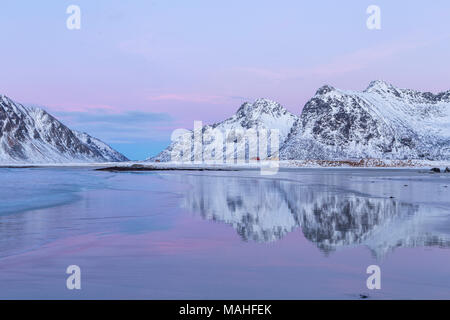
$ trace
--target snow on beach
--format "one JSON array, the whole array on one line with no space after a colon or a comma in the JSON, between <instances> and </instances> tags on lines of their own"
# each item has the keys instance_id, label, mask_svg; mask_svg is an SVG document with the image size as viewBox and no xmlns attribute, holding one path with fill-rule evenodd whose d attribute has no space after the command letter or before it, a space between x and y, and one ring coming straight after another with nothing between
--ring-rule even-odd
<instances>
[{"instance_id":1,"label":"snow on beach","mask_svg":"<svg viewBox=\"0 0 450 320\"><path fill-rule=\"evenodd\" d=\"M333 161L325 160L292 160L270 161L253 161L249 163L221 164L185 162L155 162L151 163L138 161L122 162L90 163L47 163L39 164L17 163L10 163L0 164L0 168L48 167L71 168L69 167L103 168L122 168L126 170L152 169L157 170L222 170L224 171L229 170L258 170L262 168L286 169L305 168L366 168L393 169L398 168L409 169L424 169L439 168L443 171L446 167L450 167L450 161L407 160L360 159L362 160L337 160Z\"/></svg>"}]
</instances>

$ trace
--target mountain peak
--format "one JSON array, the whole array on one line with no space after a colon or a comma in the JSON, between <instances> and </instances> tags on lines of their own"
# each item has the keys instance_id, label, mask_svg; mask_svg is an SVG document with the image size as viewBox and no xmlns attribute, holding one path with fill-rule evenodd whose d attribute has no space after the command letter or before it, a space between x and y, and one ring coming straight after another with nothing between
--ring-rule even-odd
<instances>
[{"instance_id":1,"label":"mountain peak","mask_svg":"<svg viewBox=\"0 0 450 320\"><path fill-rule=\"evenodd\" d=\"M278 104L278 103L272 100L265 98L259 98L254 101L254 104Z\"/></svg>"},{"instance_id":2,"label":"mountain peak","mask_svg":"<svg viewBox=\"0 0 450 320\"><path fill-rule=\"evenodd\" d=\"M323 86L319 88L316 92L316 95L322 95L326 94L335 90L335 88L329 85L323 85Z\"/></svg>"},{"instance_id":3,"label":"mountain peak","mask_svg":"<svg viewBox=\"0 0 450 320\"><path fill-rule=\"evenodd\" d=\"M280 152L280 159L318 159L322 160L371 158L378 159L414 159L445 160L450 159L450 150L449 146L450 136L450 97L443 93L438 94L426 93L408 89L397 88L384 81L377 80L371 82L368 88L362 92L360 91L333 89L328 86L324 86L318 90L317 95L308 101L303 108L300 118L300 126L292 133Z\"/></svg>"},{"instance_id":4,"label":"mountain peak","mask_svg":"<svg viewBox=\"0 0 450 320\"><path fill-rule=\"evenodd\" d=\"M7 95L2 94L0 94L0 102L6 103L10 103L13 101L6 96Z\"/></svg>"},{"instance_id":5,"label":"mountain peak","mask_svg":"<svg viewBox=\"0 0 450 320\"><path fill-rule=\"evenodd\" d=\"M246 102L238 109L237 114L240 117L244 116L247 117L251 115L258 116L264 114L283 114L288 111L277 102L264 98L258 98L252 103Z\"/></svg>"},{"instance_id":6,"label":"mountain peak","mask_svg":"<svg viewBox=\"0 0 450 320\"><path fill-rule=\"evenodd\" d=\"M286 140L293 127L298 121L298 117L287 110L280 104L269 99L259 98L252 103L248 102L243 103L234 115L224 121L218 122L208 127L216 129L223 133L227 140L231 139L235 139L236 132L252 129L257 130L277 130L267 133L271 136L274 134L278 135L279 144L283 144ZM160 161L164 162L172 160L172 150L182 150L186 146L185 142L180 140L173 140L170 146L165 149L156 156L148 159L148 161ZM234 158L234 148L229 148L224 146L227 157ZM203 150L194 150L195 157L193 153L191 159L203 157ZM248 148L256 152L255 146L258 146L258 141L248 142ZM216 138L208 139L207 145L211 144Z\"/></svg>"},{"instance_id":7,"label":"mountain peak","mask_svg":"<svg viewBox=\"0 0 450 320\"><path fill-rule=\"evenodd\" d=\"M391 84L383 80L374 80L369 83L369 85L365 91L365 92L378 91L383 91L396 90L396 88Z\"/></svg>"},{"instance_id":8,"label":"mountain peak","mask_svg":"<svg viewBox=\"0 0 450 320\"><path fill-rule=\"evenodd\" d=\"M51 115L41 108L27 107L15 102L4 95L0 95L0 163L38 163L89 162L124 161L128 159L101 141L87 135L80 135L76 132L71 130Z\"/></svg>"},{"instance_id":9,"label":"mountain peak","mask_svg":"<svg viewBox=\"0 0 450 320\"><path fill-rule=\"evenodd\" d=\"M27 113L29 109L19 103L17 103L4 94L0 94L0 111L5 112L9 113L8 114L20 112L24 112ZM0 137L2 136L0 131ZM0 129L2 128L0 125Z\"/></svg>"}]
</instances>

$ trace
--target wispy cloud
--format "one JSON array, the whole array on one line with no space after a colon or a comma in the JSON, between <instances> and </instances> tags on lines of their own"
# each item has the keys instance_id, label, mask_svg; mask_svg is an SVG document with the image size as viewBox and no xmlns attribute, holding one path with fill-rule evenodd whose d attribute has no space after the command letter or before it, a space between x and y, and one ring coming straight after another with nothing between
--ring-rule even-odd
<instances>
[{"instance_id":1,"label":"wispy cloud","mask_svg":"<svg viewBox=\"0 0 450 320\"><path fill-rule=\"evenodd\" d=\"M181 41L181 39L174 40L154 35L150 33L145 33L134 38L119 42L118 45L118 49L124 53L139 56L149 61L160 60L158 59L164 60L168 57L180 57L188 55L197 55L202 53L202 49L192 45L187 42Z\"/></svg>"},{"instance_id":2,"label":"wispy cloud","mask_svg":"<svg viewBox=\"0 0 450 320\"><path fill-rule=\"evenodd\" d=\"M235 68L238 72L245 72L259 77L276 81L280 81L311 77L319 77L324 78L351 73L352 72L362 70L366 68L383 62L383 60L387 59L401 53L427 46L443 39L443 37L436 37L435 39L421 40L415 40L391 43L361 49L333 58L329 62L307 68L275 68L273 69L265 68L245 67Z\"/></svg>"},{"instance_id":3,"label":"wispy cloud","mask_svg":"<svg viewBox=\"0 0 450 320\"><path fill-rule=\"evenodd\" d=\"M73 114L80 113L80 114L85 113L118 113L122 112L120 108L115 106L103 104L79 104L63 103L65 104L57 103L46 103L45 106L43 105L32 103L25 103L25 105L30 106L41 108L48 111L52 113L68 114L73 113Z\"/></svg>"},{"instance_id":4,"label":"wispy cloud","mask_svg":"<svg viewBox=\"0 0 450 320\"><path fill-rule=\"evenodd\" d=\"M183 93L166 93L168 94L163 94L151 96L147 98L149 101L174 101L189 102L206 103L217 104L229 99L229 97L222 96L218 95L197 94Z\"/></svg>"},{"instance_id":5,"label":"wispy cloud","mask_svg":"<svg viewBox=\"0 0 450 320\"><path fill-rule=\"evenodd\" d=\"M329 63L321 65L308 69L307 69L300 73L309 76L327 77L344 74L355 71L361 70L369 66L382 62L382 60L392 57L399 53L419 48L428 45L428 42L413 41L411 42L396 43L361 49L336 58Z\"/></svg>"},{"instance_id":6,"label":"wispy cloud","mask_svg":"<svg viewBox=\"0 0 450 320\"><path fill-rule=\"evenodd\" d=\"M75 122L89 124L93 123L98 124L104 124L125 125L132 126L137 124L148 123L164 122L168 122L172 121L172 117L165 113L159 113L136 111L132 111L117 113L107 113L103 112L101 113L97 110L93 112L75 112L73 111L69 112L65 111L61 112L55 112L60 117Z\"/></svg>"},{"instance_id":7,"label":"wispy cloud","mask_svg":"<svg viewBox=\"0 0 450 320\"><path fill-rule=\"evenodd\" d=\"M53 112L53 115L71 128L88 133L109 143L132 143L136 141L151 140L166 140L168 135L167 131L172 126L174 121L172 117L166 113L160 113L136 111L129 111L117 113L100 112L96 109L89 112L66 112L68 111Z\"/></svg>"}]
</instances>

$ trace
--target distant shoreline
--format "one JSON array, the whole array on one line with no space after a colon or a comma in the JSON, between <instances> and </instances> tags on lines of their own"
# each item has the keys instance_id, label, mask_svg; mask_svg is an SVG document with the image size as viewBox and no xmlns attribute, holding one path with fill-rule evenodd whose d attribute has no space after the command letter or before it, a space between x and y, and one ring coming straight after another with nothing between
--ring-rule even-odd
<instances>
[{"instance_id":1,"label":"distant shoreline","mask_svg":"<svg viewBox=\"0 0 450 320\"><path fill-rule=\"evenodd\" d=\"M91 168L98 171L112 171L116 172L127 171L232 171L257 170L264 168L273 167L281 169L323 169L327 168L334 169L425 169L438 168L442 170L450 166L450 161L405 160L361 159L363 160L282 160L277 162L271 161L255 161L250 163L230 164L220 164L196 163L188 162L184 163L164 162L117 162L95 163L72 163L24 164L0 164L0 169L18 169L41 168Z\"/></svg>"}]
</instances>

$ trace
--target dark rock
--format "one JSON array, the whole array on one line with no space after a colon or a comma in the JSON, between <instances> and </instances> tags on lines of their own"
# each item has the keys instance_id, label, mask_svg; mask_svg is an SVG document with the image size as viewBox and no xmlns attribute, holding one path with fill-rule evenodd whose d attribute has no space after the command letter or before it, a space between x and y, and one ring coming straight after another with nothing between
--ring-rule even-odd
<instances>
[{"instance_id":1,"label":"dark rock","mask_svg":"<svg viewBox=\"0 0 450 320\"><path fill-rule=\"evenodd\" d=\"M138 167L132 166L117 166L101 168L93 169L96 171L120 172L125 172L146 171L237 171L236 169L220 168L211 168L189 167L169 167L171 166L164 167L142 166L136 166Z\"/></svg>"},{"instance_id":2,"label":"dark rock","mask_svg":"<svg viewBox=\"0 0 450 320\"><path fill-rule=\"evenodd\" d=\"M450 168L448 167L446 167L444 171L446 173L450 173Z\"/></svg>"},{"instance_id":3,"label":"dark rock","mask_svg":"<svg viewBox=\"0 0 450 320\"><path fill-rule=\"evenodd\" d=\"M441 172L440 168L432 168L430 171L433 173L440 173Z\"/></svg>"}]
</instances>

